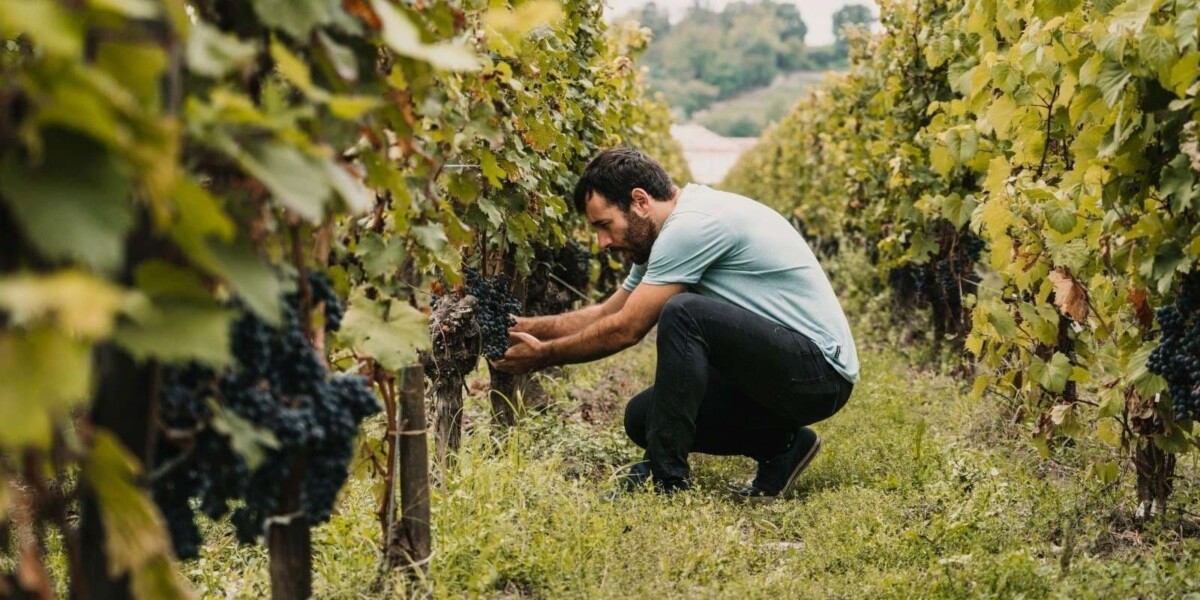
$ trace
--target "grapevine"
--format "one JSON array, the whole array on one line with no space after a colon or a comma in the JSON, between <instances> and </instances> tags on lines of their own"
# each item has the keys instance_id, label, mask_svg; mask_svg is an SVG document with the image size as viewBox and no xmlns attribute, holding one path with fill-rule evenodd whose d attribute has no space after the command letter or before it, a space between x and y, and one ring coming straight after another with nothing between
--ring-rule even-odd
<instances>
[{"instance_id":1,"label":"grapevine","mask_svg":"<svg viewBox=\"0 0 1200 600\"><path fill-rule=\"evenodd\" d=\"M1147 361L1148 369L1166 379L1175 418L1180 421L1197 419L1200 415L1200 272L1194 272L1185 278L1178 297L1174 303L1159 308L1155 316L1161 328L1160 343L1152 351Z\"/></svg>"},{"instance_id":2,"label":"grapevine","mask_svg":"<svg viewBox=\"0 0 1200 600\"><path fill-rule=\"evenodd\" d=\"M359 423L381 409L366 379L356 375L330 374L304 334L301 324L299 292L286 295L283 323L275 328L251 313L244 313L233 325L231 334L236 362L232 368L219 372L196 364L165 370L160 410L165 427L162 440L164 469L154 481L154 495L168 521L178 556L185 558L197 556L199 537L190 506L194 498L201 512L216 520L231 512L240 542L251 543L262 533L267 519L275 515L283 484L292 472L292 457L300 455L306 458L301 488L301 504L310 525L328 521L337 494L348 476L348 468ZM270 435L261 463L253 466L232 445L227 424L217 420L242 419ZM313 284L314 298L320 298L330 315L340 315L343 307L326 282ZM339 319L327 318L327 327L335 329Z\"/></svg>"}]
</instances>

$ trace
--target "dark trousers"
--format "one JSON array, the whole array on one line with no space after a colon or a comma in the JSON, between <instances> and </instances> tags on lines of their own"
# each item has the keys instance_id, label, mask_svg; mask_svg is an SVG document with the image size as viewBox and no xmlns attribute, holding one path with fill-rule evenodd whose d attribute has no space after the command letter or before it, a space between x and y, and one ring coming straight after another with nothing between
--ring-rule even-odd
<instances>
[{"instance_id":1,"label":"dark trousers","mask_svg":"<svg viewBox=\"0 0 1200 600\"><path fill-rule=\"evenodd\" d=\"M625 428L632 441L645 449L653 477L668 488L683 484L689 478L688 453L695 452L723 455L743 455L758 459L769 458L785 450L797 428L829 418L844 406L854 386L830 366L817 346L805 336L730 303L684 292L669 299L658 321L656 384L635 396L626 407Z\"/></svg>"}]
</instances>

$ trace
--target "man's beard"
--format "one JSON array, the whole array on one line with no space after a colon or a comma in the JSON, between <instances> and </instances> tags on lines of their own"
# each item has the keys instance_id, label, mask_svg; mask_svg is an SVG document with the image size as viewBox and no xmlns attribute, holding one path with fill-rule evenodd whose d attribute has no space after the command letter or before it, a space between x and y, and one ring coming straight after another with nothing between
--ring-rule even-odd
<instances>
[{"instance_id":1,"label":"man's beard","mask_svg":"<svg viewBox=\"0 0 1200 600\"><path fill-rule=\"evenodd\" d=\"M628 226L626 232L626 252L634 264L643 265L648 262L655 237L654 225L650 218L642 218L631 212L628 217Z\"/></svg>"}]
</instances>

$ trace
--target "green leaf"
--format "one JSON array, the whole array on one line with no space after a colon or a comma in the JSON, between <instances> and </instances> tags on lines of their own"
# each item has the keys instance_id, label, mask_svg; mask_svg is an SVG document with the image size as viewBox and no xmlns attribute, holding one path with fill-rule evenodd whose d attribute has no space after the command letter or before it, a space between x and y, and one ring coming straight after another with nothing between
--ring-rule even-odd
<instances>
[{"instance_id":1,"label":"green leaf","mask_svg":"<svg viewBox=\"0 0 1200 600\"><path fill-rule=\"evenodd\" d=\"M1200 68L1200 52L1194 51L1186 54L1173 65L1170 70L1167 85L1179 98L1185 98L1189 88L1197 81L1197 73Z\"/></svg>"},{"instance_id":2,"label":"green leaf","mask_svg":"<svg viewBox=\"0 0 1200 600\"><path fill-rule=\"evenodd\" d=\"M211 294L198 273L160 259L152 259L139 264L135 270L134 279L138 290L153 298L168 297L180 299L203 300L210 298Z\"/></svg>"},{"instance_id":3,"label":"green leaf","mask_svg":"<svg viewBox=\"0 0 1200 600\"><path fill-rule=\"evenodd\" d=\"M324 168L330 184L342 199L346 206L347 210L350 214L361 214L371 210L375 202L375 194L366 188L360 175L350 173L350 169L357 169L353 166L342 164L330 159L324 161Z\"/></svg>"},{"instance_id":4,"label":"green leaf","mask_svg":"<svg viewBox=\"0 0 1200 600\"><path fill-rule=\"evenodd\" d=\"M252 41L243 41L233 35L223 33L217 28L202 21L197 21L193 25L186 47L186 54L189 70L200 75L216 78L222 77L231 71L249 64L259 51L257 44Z\"/></svg>"},{"instance_id":5,"label":"green leaf","mask_svg":"<svg viewBox=\"0 0 1200 600\"><path fill-rule=\"evenodd\" d=\"M993 324L999 336L1008 339L1014 339L1020 336L1020 332L1012 314L1005 310L1001 309L995 310L988 310L987 315L989 321Z\"/></svg>"},{"instance_id":6,"label":"green leaf","mask_svg":"<svg viewBox=\"0 0 1200 600\"><path fill-rule=\"evenodd\" d=\"M1075 229L1077 223L1076 210L1073 204L1068 201L1056 201L1046 205L1045 210L1047 221L1054 230L1065 235Z\"/></svg>"},{"instance_id":7,"label":"green leaf","mask_svg":"<svg viewBox=\"0 0 1200 600\"><path fill-rule=\"evenodd\" d=\"M236 157L244 170L267 186L281 203L309 222L316 223L322 219L325 205L331 194L327 171L321 161L305 154L293 147L273 142L264 142L252 147L247 151L237 152Z\"/></svg>"},{"instance_id":8,"label":"green leaf","mask_svg":"<svg viewBox=\"0 0 1200 600\"><path fill-rule=\"evenodd\" d=\"M1038 16L1044 21L1047 21L1054 17L1060 16L1075 10L1079 5L1082 0L1040 0L1033 4L1035 13Z\"/></svg>"},{"instance_id":9,"label":"green leaf","mask_svg":"<svg viewBox=\"0 0 1200 600\"><path fill-rule=\"evenodd\" d=\"M1011 129L1012 119L1017 107L1015 102L1008 95L1004 95L992 100L989 105L987 111L987 118L989 123L998 136L1002 138L1007 138L1008 134Z\"/></svg>"},{"instance_id":10,"label":"green leaf","mask_svg":"<svg viewBox=\"0 0 1200 600\"><path fill-rule=\"evenodd\" d=\"M1046 243L1054 266L1067 267L1071 272L1079 272L1092 257L1092 252L1087 246L1086 239L1076 238L1061 244L1053 239L1047 239Z\"/></svg>"},{"instance_id":11,"label":"green leaf","mask_svg":"<svg viewBox=\"0 0 1200 600\"><path fill-rule=\"evenodd\" d=\"M352 50L337 43L323 31L319 31L317 37L336 73L343 79L350 82L357 81L359 74L359 68L357 58Z\"/></svg>"},{"instance_id":12,"label":"green leaf","mask_svg":"<svg viewBox=\"0 0 1200 600\"><path fill-rule=\"evenodd\" d=\"M0 330L0 421L6 425L0 428L0 447L9 448L24 446L46 448L50 446L53 423L67 420L71 408L86 398L91 387L91 346L75 337L54 329L40 328L26 331Z\"/></svg>"},{"instance_id":13,"label":"green leaf","mask_svg":"<svg viewBox=\"0 0 1200 600\"><path fill-rule=\"evenodd\" d=\"M1172 424L1166 434L1155 434L1153 437L1154 444L1169 454L1181 454L1187 452L1190 448L1189 441L1182 428L1177 424Z\"/></svg>"},{"instance_id":14,"label":"green leaf","mask_svg":"<svg viewBox=\"0 0 1200 600\"><path fill-rule=\"evenodd\" d=\"M420 31L408 16L388 0L372 0L371 4L381 21L383 39L390 48L401 55L427 62L436 68L454 71L474 71L482 68L479 60L473 51L463 43L449 42L430 44L422 43Z\"/></svg>"},{"instance_id":15,"label":"green leaf","mask_svg":"<svg viewBox=\"0 0 1200 600\"><path fill-rule=\"evenodd\" d=\"M178 569L167 556L163 555L148 560L132 577L133 598L153 598L159 600L190 600L195 597L181 576Z\"/></svg>"},{"instance_id":16,"label":"green leaf","mask_svg":"<svg viewBox=\"0 0 1200 600\"><path fill-rule=\"evenodd\" d=\"M1162 171L1159 187L1160 194L1164 199L1168 199L1173 213L1178 214L1192 208L1197 197L1195 185L1195 175L1191 167L1189 157L1185 154L1178 154Z\"/></svg>"},{"instance_id":17,"label":"green leaf","mask_svg":"<svg viewBox=\"0 0 1200 600\"><path fill-rule=\"evenodd\" d=\"M1176 58L1176 51L1170 28L1166 26L1158 26L1145 28L1139 38L1138 54L1144 64L1155 71L1173 62Z\"/></svg>"},{"instance_id":18,"label":"green leaf","mask_svg":"<svg viewBox=\"0 0 1200 600\"><path fill-rule=\"evenodd\" d=\"M308 65L299 57L294 54L283 44L277 40L272 40L270 46L270 53L280 73L298 89L314 101L323 102L329 99L329 93L325 90L314 84Z\"/></svg>"},{"instance_id":19,"label":"green leaf","mask_svg":"<svg viewBox=\"0 0 1200 600\"><path fill-rule=\"evenodd\" d=\"M360 238L355 254L362 261L365 272L372 279L379 279L396 272L404 262L406 254L404 241L393 237L386 238L374 232L368 232Z\"/></svg>"},{"instance_id":20,"label":"green leaf","mask_svg":"<svg viewBox=\"0 0 1200 600\"><path fill-rule=\"evenodd\" d=\"M101 69L134 96L141 104L157 113L162 104L161 95L163 73L167 64L167 56L162 48L145 44L109 41L101 44L97 48L96 63Z\"/></svg>"},{"instance_id":21,"label":"green leaf","mask_svg":"<svg viewBox=\"0 0 1200 600\"><path fill-rule=\"evenodd\" d=\"M1093 462L1089 469L1092 475L1103 484L1109 484L1117 480L1119 473L1119 466L1116 462L1110 461Z\"/></svg>"},{"instance_id":22,"label":"green leaf","mask_svg":"<svg viewBox=\"0 0 1200 600\"><path fill-rule=\"evenodd\" d=\"M48 258L56 260L76 260L99 270L109 271L117 268L122 260L125 236L134 224L131 199L132 183L105 149L89 138L51 128L44 135L44 155L41 164L27 165L13 148L0 159L0 196L8 204L30 243Z\"/></svg>"},{"instance_id":23,"label":"green leaf","mask_svg":"<svg viewBox=\"0 0 1200 600\"><path fill-rule=\"evenodd\" d=\"M209 397L207 403L212 413L212 428L227 437L233 450L244 458L251 471L256 470L266 458L266 450L274 450L280 448L280 443L271 430L259 427L239 415L231 409L227 409Z\"/></svg>"},{"instance_id":24,"label":"green leaf","mask_svg":"<svg viewBox=\"0 0 1200 600\"><path fill-rule=\"evenodd\" d=\"M27 35L43 50L53 55L76 58L82 54L83 42L83 28L80 13L68 10L59 2L41 1L32 2L25 0L0 0L0 30L6 39L12 39L22 34Z\"/></svg>"},{"instance_id":25,"label":"green leaf","mask_svg":"<svg viewBox=\"0 0 1200 600\"><path fill-rule=\"evenodd\" d=\"M215 272L219 268L209 246L209 240L231 241L235 233L235 226L228 216L224 213L218 201L190 177L180 177L172 196L175 203L176 217L170 227L170 235L188 257L197 265L207 270Z\"/></svg>"},{"instance_id":26,"label":"green leaf","mask_svg":"<svg viewBox=\"0 0 1200 600\"><path fill-rule=\"evenodd\" d=\"M331 24L341 6L341 0L256 0L250 4L263 24L286 33L299 42L307 42L310 35L315 28Z\"/></svg>"},{"instance_id":27,"label":"green leaf","mask_svg":"<svg viewBox=\"0 0 1200 600\"><path fill-rule=\"evenodd\" d=\"M135 322L119 325L112 338L124 347L138 360L157 359L166 362L183 362L193 359L220 369L231 362L229 344L230 326L235 315L233 311L208 303L169 300L156 303Z\"/></svg>"},{"instance_id":28,"label":"green leaf","mask_svg":"<svg viewBox=\"0 0 1200 600\"><path fill-rule=\"evenodd\" d=\"M1105 60L1100 67L1095 84L1108 107L1113 107L1117 102L1126 85L1130 80L1132 75L1124 66L1116 62Z\"/></svg>"},{"instance_id":29,"label":"green leaf","mask_svg":"<svg viewBox=\"0 0 1200 600\"><path fill-rule=\"evenodd\" d=\"M265 321L276 326L282 320L282 307L281 302L282 284L276 271L245 242L229 243L213 243L211 248L219 273L233 289L248 308Z\"/></svg>"},{"instance_id":30,"label":"green leaf","mask_svg":"<svg viewBox=\"0 0 1200 600\"><path fill-rule=\"evenodd\" d=\"M1061 393L1064 389L1072 371L1072 366L1069 358L1060 352L1056 352L1037 378L1038 383L1047 390L1053 393Z\"/></svg>"},{"instance_id":31,"label":"green leaf","mask_svg":"<svg viewBox=\"0 0 1200 600\"><path fill-rule=\"evenodd\" d=\"M495 155L489 151L484 150L481 155L480 160L480 164L482 172L492 186L497 188L502 187L503 181L507 176L505 170L498 165Z\"/></svg>"},{"instance_id":32,"label":"green leaf","mask_svg":"<svg viewBox=\"0 0 1200 600\"><path fill-rule=\"evenodd\" d=\"M1127 0L1110 12L1109 31L1115 34L1131 33L1136 34L1144 27L1154 9L1158 0Z\"/></svg>"},{"instance_id":33,"label":"green leaf","mask_svg":"<svg viewBox=\"0 0 1200 600\"><path fill-rule=\"evenodd\" d=\"M147 492L137 484L141 471L137 461L120 443L114 435L100 428L95 433L91 450L82 464L81 475L86 485L95 495L101 519L106 533L104 542L108 559L108 576L116 577L129 572L138 572L150 564L153 559L169 556L170 546L164 522Z\"/></svg>"},{"instance_id":34,"label":"green leaf","mask_svg":"<svg viewBox=\"0 0 1200 600\"><path fill-rule=\"evenodd\" d=\"M147 20L160 16L160 6L152 0L88 0L91 6L98 9L113 12L134 20Z\"/></svg>"},{"instance_id":35,"label":"green leaf","mask_svg":"<svg viewBox=\"0 0 1200 600\"><path fill-rule=\"evenodd\" d=\"M388 370L397 371L415 361L417 351L429 348L430 342L426 316L406 303L390 298L377 302L370 299L359 290L352 294L349 307L343 319L341 327L337 335L340 340L360 354L372 357Z\"/></svg>"},{"instance_id":36,"label":"green leaf","mask_svg":"<svg viewBox=\"0 0 1200 600\"><path fill-rule=\"evenodd\" d=\"M328 105L332 114L339 118L350 121L358 120L364 115L385 105L382 99L368 96L336 95L328 99Z\"/></svg>"}]
</instances>

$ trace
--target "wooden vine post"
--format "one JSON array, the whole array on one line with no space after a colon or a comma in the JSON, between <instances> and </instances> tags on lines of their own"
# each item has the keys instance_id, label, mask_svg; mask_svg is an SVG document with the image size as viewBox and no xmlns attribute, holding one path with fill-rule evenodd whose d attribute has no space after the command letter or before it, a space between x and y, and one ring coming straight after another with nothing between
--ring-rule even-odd
<instances>
[{"instance_id":1,"label":"wooden vine post","mask_svg":"<svg viewBox=\"0 0 1200 600\"><path fill-rule=\"evenodd\" d=\"M385 552L385 566L390 570L402 569L410 581L415 582L427 579L429 562L432 554L428 440L425 412L425 378L423 366L413 365L402 370L400 376L400 391L397 405L399 410L394 440L399 453L398 470L400 493L400 520L391 519ZM394 499L394 493L389 489L390 499Z\"/></svg>"}]
</instances>

